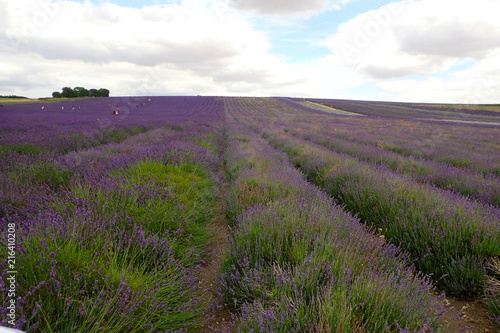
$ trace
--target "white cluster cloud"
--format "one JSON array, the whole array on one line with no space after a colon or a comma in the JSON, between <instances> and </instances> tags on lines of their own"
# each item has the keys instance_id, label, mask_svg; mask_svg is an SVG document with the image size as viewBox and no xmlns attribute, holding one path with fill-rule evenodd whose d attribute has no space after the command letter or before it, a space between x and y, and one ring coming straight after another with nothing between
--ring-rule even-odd
<instances>
[{"instance_id":1,"label":"white cluster cloud","mask_svg":"<svg viewBox=\"0 0 500 333\"><path fill-rule=\"evenodd\" d=\"M254 30L239 17L236 12L223 7L188 1L182 3L133 9L107 3L96 5L89 2L22 0L14 1L0 0L0 71L3 89L14 88L23 81L29 80L33 73L43 73L45 80L37 84L45 88L53 83L57 88L62 84L72 85L81 84L98 79L101 85L107 85L114 92L127 94L145 87L153 88L150 92L160 92L162 88L171 88L161 93L197 93L196 88L210 90L212 78L219 76L220 80L231 81L236 75L223 74L226 68L237 68L247 72L251 77L261 65L255 61L265 61L264 65L277 61L266 54L270 46L263 34ZM188 80L193 86L183 91L177 87L186 88ZM136 89L133 82L141 82L142 88ZM255 60L244 63L252 56Z\"/></svg>"},{"instance_id":2,"label":"white cluster cloud","mask_svg":"<svg viewBox=\"0 0 500 333\"><path fill-rule=\"evenodd\" d=\"M326 9L330 3L329 0L312 0L308 1L300 0L232 0L226 0L229 5L235 8L254 11L261 14L274 15L308 16L314 13L322 11Z\"/></svg>"},{"instance_id":3,"label":"white cluster cloud","mask_svg":"<svg viewBox=\"0 0 500 333\"><path fill-rule=\"evenodd\" d=\"M463 93L476 89L474 100L478 102L493 102L498 86L495 80L499 77L500 23L494 15L500 11L500 2L495 0L478 0L474 2L443 0L406 0L363 13L340 25L336 33L324 43L333 52L328 56L302 64L288 64L285 57L273 54L268 35L251 25L256 15L264 14L270 20L297 20L325 10L339 8L354 0L273 1L251 0L178 0L162 5L129 8L102 1L98 4L68 0L0 0L0 94L16 94L34 97L46 96L64 86L107 87L115 95L209 94L214 95L308 96L342 98L357 98L451 102L466 98ZM452 69L465 61L475 65L458 71ZM369 92L382 91L378 96L365 94Z\"/></svg>"},{"instance_id":4,"label":"white cluster cloud","mask_svg":"<svg viewBox=\"0 0 500 333\"><path fill-rule=\"evenodd\" d=\"M0 16L0 93L13 93L35 97L46 96L64 86L107 87L115 95L175 94L274 95L289 95L310 96L320 92L328 96L340 84L326 84L331 78L329 73L309 65L289 65L279 56L270 54L271 45L264 33L255 30L245 19L245 15L222 1L179 1L164 5L128 8L109 3L95 4L87 2L44 0L0 0L0 5L3 9Z\"/></svg>"},{"instance_id":5,"label":"white cluster cloud","mask_svg":"<svg viewBox=\"0 0 500 333\"><path fill-rule=\"evenodd\" d=\"M338 32L326 42L335 55L337 61L375 78L385 79L410 75L428 75L450 68L457 59L470 58L481 60L500 48L500 21L497 16L500 11L500 2L492 0L478 0L473 2L445 0L427 0L413 1L408 0L387 5L360 15L340 25Z\"/></svg>"},{"instance_id":6,"label":"white cluster cloud","mask_svg":"<svg viewBox=\"0 0 500 333\"><path fill-rule=\"evenodd\" d=\"M337 33L324 43L332 50L331 61L343 65L367 76L384 92L380 95L381 99L454 102L470 100L477 102L498 102L498 97L492 92L499 86L495 82L500 67L500 63L496 63L490 60L498 57L500 50L500 21L497 16L500 11L500 2L495 0L460 1L446 0L404 0L359 15L339 26ZM476 64L465 71L453 68L465 60ZM471 89L477 91L482 86L480 97L470 95ZM487 89L480 80L489 82ZM479 70L485 67L489 69Z\"/></svg>"},{"instance_id":7,"label":"white cluster cloud","mask_svg":"<svg viewBox=\"0 0 500 333\"><path fill-rule=\"evenodd\" d=\"M441 77L433 77L420 80L414 79L401 79L384 81L380 81L378 85L384 92L382 97L387 100L398 100L420 102L445 102L465 104L498 103L500 87L500 52L496 52L466 69L450 73Z\"/></svg>"},{"instance_id":8,"label":"white cluster cloud","mask_svg":"<svg viewBox=\"0 0 500 333\"><path fill-rule=\"evenodd\" d=\"M10 16L9 25L3 38L3 49L8 48L14 52L29 52L34 51L46 58L63 60L76 59L94 63L124 61L139 65L152 66L164 63L187 64L201 66L215 62L220 62L240 54L250 47L264 52L269 46L264 36L251 28L228 11L223 18L212 6L208 8L194 4L147 7L140 9L126 8L106 3L97 6L90 3L64 2L47 2L43 5L36 5L39 1L22 0L14 2L10 1L6 3L6 11ZM19 7L26 9L18 15ZM10 42L6 43L5 36Z\"/></svg>"}]
</instances>

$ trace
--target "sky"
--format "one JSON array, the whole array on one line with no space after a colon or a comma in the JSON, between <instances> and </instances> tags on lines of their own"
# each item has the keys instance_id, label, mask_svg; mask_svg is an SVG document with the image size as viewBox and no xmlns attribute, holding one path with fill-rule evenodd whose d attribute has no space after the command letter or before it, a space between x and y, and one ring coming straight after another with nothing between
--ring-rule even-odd
<instances>
[{"instance_id":1,"label":"sky","mask_svg":"<svg viewBox=\"0 0 500 333\"><path fill-rule=\"evenodd\" d=\"M383 0L125 0L0 0L0 95L19 95L35 98L49 96L63 87L108 88L113 96L177 95L274 96L331 98L367 100L447 103L500 103L500 0L406 0L394 2Z\"/></svg>"}]
</instances>

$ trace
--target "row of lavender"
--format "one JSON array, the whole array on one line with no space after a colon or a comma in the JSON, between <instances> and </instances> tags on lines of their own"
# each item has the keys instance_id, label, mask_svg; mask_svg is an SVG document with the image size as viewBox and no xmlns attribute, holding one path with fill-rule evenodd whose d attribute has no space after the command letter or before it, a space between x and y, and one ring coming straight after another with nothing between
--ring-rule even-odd
<instances>
[{"instance_id":1,"label":"row of lavender","mask_svg":"<svg viewBox=\"0 0 500 333\"><path fill-rule=\"evenodd\" d=\"M226 210L231 226L231 246L223 267L222 290L228 304L237 315L233 321L235 331L283 332L328 331L344 332L363 331L379 331L422 332L441 331L438 302L431 294L432 288L427 279L418 275L410 268L407 256L395 247L385 243L384 239L368 232L357 219L346 213L306 179L288 160L287 156L272 148L256 134L241 124L242 114L251 117L251 111L232 99L227 102L229 124L226 163L230 184Z\"/></svg>"},{"instance_id":2,"label":"row of lavender","mask_svg":"<svg viewBox=\"0 0 500 333\"><path fill-rule=\"evenodd\" d=\"M167 128L173 132L180 131L194 120L209 124L217 122L220 117L223 104L219 99L208 97L144 97L128 98L91 98L74 101L46 104L40 103L4 106L0 112L0 203L21 206L27 197L35 196L60 185L67 185L77 168L88 167L91 171L102 166L100 161L86 160L89 165L82 164L82 157L70 158L72 152L79 151L92 147L121 142L129 137L160 127ZM56 159L68 161L54 168L51 162ZM112 115L111 109L119 107L123 111L118 115ZM74 110L69 106L78 103Z\"/></svg>"},{"instance_id":3,"label":"row of lavender","mask_svg":"<svg viewBox=\"0 0 500 333\"><path fill-rule=\"evenodd\" d=\"M64 153L103 144L110 142L120 142L129 136L166 123L184 122L190 120L198 120L201 111L203 120L217 119L218 115L205 111L217 109L222 103L219 99L211 97L174 97L129 97L107 98L89 98L44 104L40 103L13 105L4 106L0 111L0 154L13 151L21 154ZM119 114L113 114L116 110L120 110Z\"/></svg>"},{"instance_id":4,"label":"row of lavender","mask_svg":"<svg viewBox=\"0 0 500 333\"><path fill-rule=\"evenodd\" d=\"M411 177L418 182L432 184L440 188L450 190L484 203L500 206L500 177L490 174L484 174L471 170L429 160L422 157L410 156L405 156L386 149L382 145L377 146L353 141L331 134L331 129L321 124L315 124L315 126L298 126L289 129L292 134L322 145L337 152L344 153L370 163L378 165L384 165L392 171Z\"/></svg>"},{"instance_id":5,"label":"row of lavender","mask_svg":"<svg viewBox=\"0 0 500 333\"><path fill-rule=\"evenodd\" d=\"M485 175L492 174L500 177L500 155L496 154L498 147L498 139L500 135L500 126L481 126L472 124L448 123L432 123L417 121L386 118L360 117L346 117L321 114L314 109L314 127L309 129L313 131L318 130L333 137L378 147L405 156L412 156L473 170L480 172ZM305 124L312 121L307 108L297 103L294 103L287 99L282 98L278 100L296 109L304 111L300 116L297 112L296 123Z\"/></svg>"},{"instance_id":6,"label":"row of lavender","mask_svg":"<svg viewBox=\"0 0 500 333\"><path fill-rule=\"evenodd\" d=\"M182 331L202 325L206 306L197 297L195 271L206 250L211 238L207 225L216 213L218 153L217 123L221 118L222 104L217 102L191 109L185 120L178 119L167 127L160 126L122 141L64 154L53 152L32 156L18 155L17 166L24 166L26 177L42 190L33 192L25 201L17 200L3 201L0 218L2 233L9 223L15 223L17 231L17 254L16 327L31 332L63 331L82 332L137 332ZM0 289L2 326L6 324L8 297L6 281L7 262L2 260ZM160 123L176 115L168 112L168 98L165 107L160 102L154 110L149 110L150 121ZM2 175L2 183L14 193L18 183L25 179L11 171ZM39 175L33 175L32 158L42 162ZM9 151L11 158L16 157L15 152ZM188 120L194 116L198 118L196 122Z\"/></svg>"},{"instance_id":7,"label":"row of lavender","mask_svg":"<svg viewBox=\"0 0 500 333\"><path fill-rule=\"evenodd\" d=\"M304 171L312 181L324 188L350 210L359 214L361 218L369 223L382 229L381 231L391 242L401 245L414 256L417 267L426 273L436 275L437 284L450 294L458 296L471 296L481 294L486 277L484 269L484 259L500 254L500 211L442 190L416 183L413 180L392 172L383 167L375 167L343 154L336 153L321 146L287 135L267 134L266 138L276 147L282 149L290 155L294 163Z\"/></svg>"},{"instance_id":8,"label":"row of lavender","mask_svg":"<svg viewBox=\"0 0 500 333\"><path fill-rule=\"evenodd\" d=\"M500 177L487 171L500 170L500 156L494 153L498 143L495 134L500 129L490 128L479 128L475 137L473 131L465 126L432 127L426 128L418 123L371 119L356 117L341 117L316 113L312 114L305 108L299 109L308 113L293 109L295 104L280 98L281 106L275 101L268 101L262 106L263 100L255 101L253 111L263 116L261 129L269 128L270 130L282 127L292 134L325 146L333 150L350 155L372 164L383 165L396 172L410 177L419 182L432 184L437 187L455 192L487 204L500 205ZM405 137L405 142L412 142L414 149L422 152L414 154L405 154L399 147L386 143L387 139L394 141L398 136ZM469 145L474 153L461 151L462 156L468 154L466 162L462 157L457 157L452 150L453 145L456 149ZM474 164L479 153L487 167L482 168L480 163ZM469 129L461 137L457 136L459 131ZM445 162L432 160L433 155ZM432 137L433 133L439 129L439 135ZM431 132L431 138L422 137ZM479 168L475 170L464 165ZM405 135L407 129L412 132ZM459 166L451 165L447 162L451 162ZM442 146L448 146L446 150Z\"/></svg>"},{"instance_id":9,"label":"row of lavender","mask_svg":"<svg viewBox=\"0 0 500 333\"><path fill-rule=\"evenodd\" d=\"M497 321L500 321L500 295L497 290L498 268L487 263L500 255L500 210L456 195L450 192L416 182L412 179L390 171L385 167L363 162L356 158L335 152L318 145L290 135L289 127L296 126L293 119L285 119L294 113L289 109L277 122L274 102L269 100L268 116L266 120L264 107L246 108L247 117L238 118L259 132L276 147L286 152L293 162L307 174L309 179L323 188L348 209L370 224L379 228L380 232L391 242L401 246L410 253L418 269L428 274L432 274L436 285L449 294L463 297L480 296L486 292L489 299L488 305ZM248 114L253 112L257 115L250 121ZM314 118L309 114L308 121L313 122Z\"/></svg>"},{"instance_id":10,"label":"row of lavender","mask_svg":"<svg viewBox=\"0 0 500 333\"><path fill-rule=\"evenodd\" d=\"M458 167L479 171L485 175L490 174L500 176L500 155L496 154L498 142L497 138L500 136L500 122L496 119L496 125L467 124L446 122L436 123L401 118L361 117L347 117L326 115L320 116L321 112L309 108L285 98L279 98L279 101L290 106L295 109L304 111L300 122L309 122L305 114L315 113L314 118L322 123L325 128L330 130L329 134L355 142L376 146L406 156L413 156L448 164Z\"/></svg>"}]
</instances>

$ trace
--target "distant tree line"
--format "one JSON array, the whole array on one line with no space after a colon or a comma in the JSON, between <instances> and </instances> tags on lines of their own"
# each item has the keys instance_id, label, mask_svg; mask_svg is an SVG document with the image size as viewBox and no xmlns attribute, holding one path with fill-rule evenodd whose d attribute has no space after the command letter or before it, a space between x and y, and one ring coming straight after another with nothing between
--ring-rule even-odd
<instances>
[{"instance_id":1,"label":"distant tree line","mask_svg":"<svg viewBox=\"0 0 500 333\"><path fill-rule=\"evenodd\" d=\"M0 98L4 98L9 99L7 98L16 99L28 99L28 97L13 95L0 95Z\"/></svg>"},{"instance_id":2,"label":"distant tree line","mask_svg":"<svg viewBox=\"0 0 500 333\"><path fill-rule=\"evenodd\" d=\"M73 88L69 87L64 87L61 92L53 92L52 95L53 98L63 98L96 97L109 97L110 90L104 88L96 89L88 89L88 90L83 87L77 87Z\"/></svg>"}]
</instances>

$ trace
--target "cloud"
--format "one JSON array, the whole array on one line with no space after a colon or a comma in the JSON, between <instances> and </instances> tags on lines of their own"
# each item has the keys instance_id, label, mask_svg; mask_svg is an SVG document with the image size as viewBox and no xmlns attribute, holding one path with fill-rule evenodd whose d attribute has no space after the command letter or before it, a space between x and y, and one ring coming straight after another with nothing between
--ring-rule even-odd
<instances>
[{"instance_id":1,"label":"cloud","mask_svg":"<svg viewBox=\"0 0 500 333\"><path fill-rule=\"evenodd\" d=\"M183 81L202 82L205 88L212 81L211 76L227 66L241 62L241 58L250 56L262 60L271 46L263 34L254 30L234 12L226 8L194 2L188 2L137 9L122 7L108 3L98 5L68 1L61 2L30 0L9 1L0 0L0 5L3 9L0 14L0 72L3 78L2 89L8 89L20 83L19 77L36 78L31 73L44 73L47 77L39 82L50 81L57 87L67 84L82 84L87 81L105 81L117 93L129 93L133 90L131 77L140 76L147 72L158 72L159 81L154 85L149 74L146 82L152 92L159 92L168 85L157 83L162 80L178 83L180 87L186 86ZM169 87L163 93L181 92L180 89ZM116 81L102 78L106 73ZM196 92L188 88L184 93ZM87 78L86 73L96 74ZM10 77L12 85L6 84ZM253 69L258 65L253 60ZM46 92L41 96L45 96L51 92Z\"/></svg>"},{"instance_id":2,"label":"cloud","mask_svg":"<svg viewBox=\"0 0 500 333\"><path fill-rule=\"evenodd\" d=\"M362 14L340 25L337 32L327 43L333 53L325 57L316 59L308 58L307 63L289 64L283 55L274 54L269 38L273 32L258 31L252 25L256 17L221 0L182 0L138 8L128 8L105 2L100 3L48 0L0 0L0 94L13 94L34 97L47 96L65 86L103 87L110 89L112 95L225 95L321 97L383 99L444 102L469 98L472 90L474 102L491 102L498 88L494 77L500 77L498 27L494 17L497 1L478 0L478 6L487 6L480 15L464 4L441 0L405 1ZM263 20L299 21L286 15L304 14L297 2L290 0L288 7L282 9L283 16L266 16ZM344 5L348 0L333 2L311 2L309 8L318 11ZM258 1L252 3L255 8L267 5ZM463 59L468 59L469 68L463 69ZM414 78L417 73L426 78ZM462 70L456 73L457 63ZM462 44L458 36L467 42Z\"/></svg>"},{"instance_id":3,"label":"cloud","mask_svg":"<svg viewBox=\"0 0 500 333\"><path fill-rule=\"evenodd\" d=\"M271 96L276 95L307 96L317 95L328 96L361 80L359 75L349 70L323 63L300 65L287 64L282 56L270 54L271 45L264 33L254 30L244 14L221 2L184 0L166 5L148 6L141 8L128 8L109 3L93 4L89 2L38 0L0 0L1 13L0 32L0 94L14 94L35 97L47 96L65 86L104 87L110 89L112 95L194 95L198 94ZM343 81L330 82L341 71L345 77Z\"/></svg>"},{"instance_id":4,"label":"cloud","mask_svg":"<svg viewBox=\"0 0 500 333\"><path fill-rule=\"evenodd\" d=\"M308 16L314 13L322 11L328 8L329 0L312 0L308 1L300 0L271 0L273 1L265 0L227 0L228 5L241 10L248 10L256 12L260 14L290 16Z\"/></svg>"},{"instance_id":5,"label":"cloud","mask_svg":"<svg viewBox=\"0 0 500 333\"><path fill-rule=\"evenodd\" d=\"M465 69L451 72L445 75L433 76L419 80L413 79L398 79L382 81L377 82L377 86L383 90L381 97L386 100L397 100L419 102L442 102L466 104L493 103L498 103L498 91L500 91L500 68L498 65L500 62L500 52L496 52L488 57L475 63L471 66Z\"/></svg>"},{"instance_id":6,"label":"cloud","mask_svg":"<svg viewBox=\"0 0 500 333\"><path fill-rule=\"evenodd\" d=\"M489 52L495 48L500 46L500 25L492 22L482 22L478 25L475 21L462 22L458 20L449 20L431 25L425 26L410 24L398 27L395 31L396 40L400 46L400 50L409 54L421 54L432 55L455 58L475 58L479 59L487 56Z\"/></svg>"},{"instance_id":7,"label":"cloud","mask_svg":"<svg viewBox=\"0 0 500 333\"><path fill-rule=\"evenodd\" d=\"M60 2L51 3L54 9L51 18L42 6L26 5L27 0L22 0L15 3L8 2L6 11L10 16L9 26L0 37L3 43L2 49L14 52L35 52L48 59L57 59L61 60L74 59L97 63L117 61L125 61L133 64L154 66L164 63L171 63L181 66L189 64L198 66L223 61L244 52L250 45L264 50L269 47L263 34L255 31L229 12L223 18L212 8L207 8L191 3L183 6L178 4L137 9L126 8L106 3L101 5L83 4L72 2ZM28 9L18 16L18 5ZM22 18L15 21L15 17Z\"/></svg>"},{"instance_id":8,"label":"cloud","mask_svg":"<svg viewBox=\"0 0 500 333\"><path fill-rule=\"evenodd\" d=\"M480 59L487 57L500 47L500 22L496 16L500 9L500 2L491 0L479 0L474 2L443 0L424 0L416 1L406 0L398 3L389 4L378 9L361 14L339 26L337 33L325 42L335 55L336 61L376 79L396 78L412 75L429 75L449 69L457 59L471 58Z\"/></svg>"}]
</instances>

